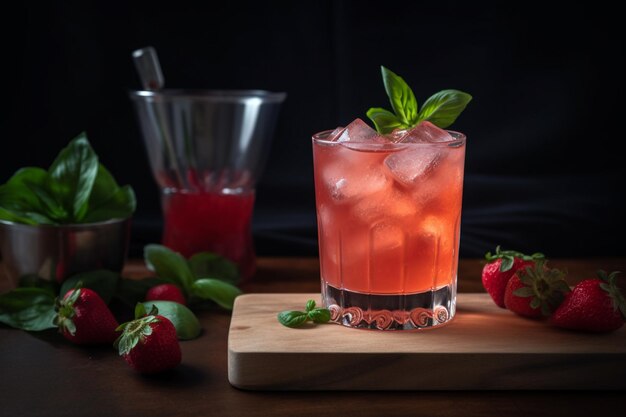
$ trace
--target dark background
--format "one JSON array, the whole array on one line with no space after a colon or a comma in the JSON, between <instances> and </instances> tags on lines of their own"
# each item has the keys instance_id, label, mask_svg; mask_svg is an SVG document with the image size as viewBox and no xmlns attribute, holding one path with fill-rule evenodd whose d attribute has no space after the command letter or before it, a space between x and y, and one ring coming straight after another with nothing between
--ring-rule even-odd
<instances>
[{"instance_id":1,"label":"dark background","mask_svg":"<svg viewBox=\"0 0 626 417\"><path fill-rule=\"evenodd\" d=\"M442 88L457 88L471 93L475 98L453 127L468 135L461 246L461 257L480 256L497 244L530 252L541 251L550 256L624 256L624 134L622 128L625 95L624 32L619 12L600 2L546 10L547 3L326 1L168 3L163 7L154 2L60 2L53 4L24 4L5 11L2 25L4 94L1 112L0 182L22 166L48 166L63 145L84 129L101 160L122 184L130 183L138 194L138 208L132 228L132 255L138 255L144 244L160 240L161 224L158 189L153 181L127 92L140 86L129 54L136 48L151 45L158 50L168 87L239 89L253 88L287 92L267 167L258 187L253 231L259 255L317 255L310 134L346 124L372 106L388 107L379 72L381 63L406 78L420 102Z\"/></svg>"}]
</instances>

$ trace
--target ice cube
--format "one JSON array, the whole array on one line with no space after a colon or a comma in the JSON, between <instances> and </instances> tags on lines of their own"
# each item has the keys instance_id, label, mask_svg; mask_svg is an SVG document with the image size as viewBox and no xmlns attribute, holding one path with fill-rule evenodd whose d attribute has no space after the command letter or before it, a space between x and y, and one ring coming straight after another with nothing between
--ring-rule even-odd
<instances>
[{"instance_id":1,"label":"ice cube","mask_svg":"<svg viewBox=\"0 0 626 417\"><path fill-rule=\"evenodd\" d=\"M446 131L427 121L423 121L413 128L408 130L398 131L391 134L396 136L395 142L410 143L420 143L447 142L454 141L454 138Z\"/></svg>"},{"instance_id":2,"label":"ice cube","mask_svg":"<svg viewBox=\"0 0 626 417\"><path fill-rule=\"evenodd\" d=\"M407 130L396 130L390 134L390 140L399 143L414 144L399 152L393 154L386 158L385 164L395 179L406 186L410 186L426 176L428 172L437 165L441 156L441 150L435 145L430 144L453 141L454 139L449 133L442 129L427 121L423 121L414 128Z\"/></svg>"},{"instance_id":3,"label":"ice cube","mask_svg":"<svg viewBox=\"0 0 626 417\"><path fill-rule=\"evenodd\" d=\"M401 151L392 154L386 158L384 164L392 176L403 185L410 186L424 177L436 166L441 154L440 149L427 145L416 144Z\"/></svg>"},{"instance_id":4,"label":"ice cube","mask_svg":"<svg viewBox=\"0 0 626 417\"><path fill-rule=\"evenodd\" d=\"M340 126L335 129L327 136L326 140L331 141L339 141L340 136L343 134L346 129L345 127Z\"/></svg>"},{"instance_id":5,"label":"ice cube","mask_svg":"<svg viewBox=\"0 0 626 417\"><path fill-rule=\"evenodd\" d=\"M418 215L419 208L412 199L405 191L402 191L395 187L390 186L357 202L354 206L353 211L354 216L369 224L386 219L394 219L399 221L403 221L410 217L414 217Z\"/></svg>"},{"instance_id":6,"label":"ice cube","mask_svg":"<svg viewBox=\"0 0 626 417\"><path fill-rule=\"evenodd\" d=\"M322 175L331 196L336 202L345 202L370 195L384 189L391 182L381 166L372 166L365 171L350 167L343 163L335 163L334 165L330 165L325 168ZM345 152L354 152L347 150Z\"/></svg>"},{"instance_id":7,"label":"ice cube","mask_svg":"<svg viewBox=\"0 0 626 417\"><path fill-rule=\"evenodd\" d=\"M388 141L379 134L362 120L358 117L342 130L343 131L336 136L335 142L344 142L387 143ZM338 130L336 129L333 133L334 133Z\"/></svg>"}]
</instances>

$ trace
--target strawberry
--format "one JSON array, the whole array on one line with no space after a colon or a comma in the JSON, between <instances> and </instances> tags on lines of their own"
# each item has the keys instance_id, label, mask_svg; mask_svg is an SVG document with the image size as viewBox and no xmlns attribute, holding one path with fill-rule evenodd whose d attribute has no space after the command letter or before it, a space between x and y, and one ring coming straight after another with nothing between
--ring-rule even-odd
<instances>
[{"instance_id":1,"label":"strawberry","mask_svg":"<svg viewBox=\"0 0 626 417\"><path fill-rule=\"evenodd\" d=\"M538 260L533 267L528 266L515 272L508 282L505 290L504 301L506 308L519 315L531 318L540 318L543 316L549 316L560 304L563 300L566 293L571 290L563 278L565 275L561 270L547 268L545 260Z\"/></svg>"},{"instance_id":2,"label":"strawberry","mask_svg":"<svg viewBox=\"0 0 626 417\"><path fill-rule=\"evenodd\" d=\"M626 302L620 290L616 284L616 277L619 272L613 272L607 275L605 271L598 271L598 278L584 280L576 285L550 319L550 323L562 328L595 332L610 332L616 330L622 326L626 318Z\"/></svg>"},{"instance_id":3,"label":"strawberry","mask_svg":"<svg viewBox=\"0 0 626 417\"><path fill-rule=\"evenodd\" d=\"M504 301L505 288L509 280L517 270L524 268L527 266L533 266L536 260L544 259L544 255L540 253L536 253L530 256L516 251L501 251L498 245L494 256L489 252L484 256L488 262L483 268L482 273L482 282L484 287L496 304L500 307L505 308Z\"/></svg>"},{"instance_id":4,"label":"strawberry","mask_svg":"<svg viewBox=\"0 0 626 417\"><path fill-rule=\"evenodd\" d=\"M186 301L184 296L180 288L173 284L161 284L153 287L149 289L144 300L149 301L157 301L155 300L171 301L186 305Z\"/></svg>"},{"instance_id":5,"label":"strawberry","mask_svg":"<svg viewBox=\"0 0 626 417\"><path fill-rule=\"evenodd\" d=\"M77 344L86 345L111 344L116 339L117 335L115 330L118 326L117 321L101 297L91 289L79 287L68 291L62 299L57 299L56 309L57 313L54 322L58 327L61 334L67 339Z\"/></svg>"},{"instance_id":6,"label":"strawberry","mask_svg":"<svg viewBox=\"0 0 626 417\"><path fill-rule=\"evenodd\" d=\"M152 374L160 372L176 367L181 361L181 351L174 325L166 318L160 315L155 307L146 315L144 306L140 302L135 309L135 320L120 325L117 330L124 330L115 342L115 346L126 361L134 370L144 374Z\"/></svg>"}]
</instances>

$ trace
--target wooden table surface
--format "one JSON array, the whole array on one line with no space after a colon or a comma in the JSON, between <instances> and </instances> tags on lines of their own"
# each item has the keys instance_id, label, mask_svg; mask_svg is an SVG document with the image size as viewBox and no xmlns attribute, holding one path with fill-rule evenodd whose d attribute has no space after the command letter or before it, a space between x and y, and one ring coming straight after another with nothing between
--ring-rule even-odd
<instances>
[{"instance_id":1,"label":"wooden table surface","mask_svg":"<svg viewBox=\"0 0 626 417\"><path fill-rule=\"evenodd\" d=\"M0 416L267 416L408 416L415 415L438 416L559 416L563 415L600 416L622 415L626 401L626 392L482 391L429 392L249 392L233 388L227 380L227 344L230 316L228 312L206 311L198 314L204 330L200 338L182 343L183 365L163 375L148 377L137 375L109 348L82 348L70 344L52 330L38 333L29 333L0 326ZM254 279L243 287L245 292L261 292L298 293L319 291L319 270L317 259L301 258L266 258L258 260L258 273ZM615 259L553 260L551 265L568 269L571 283L593 275L597 268L626 271L626 258ZM482 292L480 280L481 260L465 259L460 262L459 292ZM141 277L147 273L140 261L132 261L125 270L125 276Z\"/></svg>"}]
</instances>

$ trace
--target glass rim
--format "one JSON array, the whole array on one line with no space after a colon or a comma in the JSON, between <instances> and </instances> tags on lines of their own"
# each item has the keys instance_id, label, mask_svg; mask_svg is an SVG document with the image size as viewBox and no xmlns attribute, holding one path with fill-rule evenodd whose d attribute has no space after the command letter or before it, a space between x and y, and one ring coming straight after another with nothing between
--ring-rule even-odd
<instances>
[{"instance_id":1,"label":"glass rim","mask_svg":"<svg viewBox=\"0 0 626 417\"><path fill-rule=\"evenodd\" d=\"M325 139L335 130L324 130L313 135L312 138L314 144L327 146L330 145L353 144L360 145L367 145L367 149L386 149L398 147L404 148L408 146L435 146L448 147L451 145L458 147L466 144L466 135L460 132L452 130L445 130L456 139L452 141L440 142L421 142L417 143L409 142L399 142L375 143L356 141L340 142L332 141Z\"/></svg>"},{"instance_id":2,"label":"glass rim","mask_svg":"<svg viewBox=\"0 0 626 417\"><path fill-rule=\"evenodd\" d=\"M284 92L275 92L264 90L220 90L198 89L164 89L159 91L145 90L133 90L129 92L130 98L136 100L144 100L148 99L159 100L169 100L186 99L217 102L227 102L244 103L250 100L258 100L269 103L279 103L285 100L287 94Z\"/></svg>"}]
</instances>

